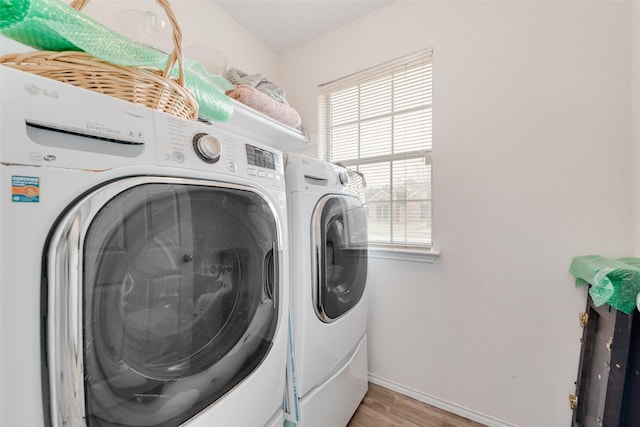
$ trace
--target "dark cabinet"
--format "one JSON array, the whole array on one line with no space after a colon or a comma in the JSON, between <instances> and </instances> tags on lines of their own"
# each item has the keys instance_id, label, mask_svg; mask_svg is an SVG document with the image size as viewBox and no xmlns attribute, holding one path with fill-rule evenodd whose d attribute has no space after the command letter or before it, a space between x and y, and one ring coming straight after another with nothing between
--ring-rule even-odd
<instances>
[{"instance_id":1,"label":"dark cabinet","mask_svg":"<svg viewBox=\"0 0 640 427\"><path fill-rule=\"evenodd\" d=\"M640 427L640 314L636 309L629 315L612 308L606 304L595 308L589 295L585 312L581 316L581 321L584 327L575 395L571 396L571 401L574 411L572 422L572 427Z\"/></svg>"}]
</instances>

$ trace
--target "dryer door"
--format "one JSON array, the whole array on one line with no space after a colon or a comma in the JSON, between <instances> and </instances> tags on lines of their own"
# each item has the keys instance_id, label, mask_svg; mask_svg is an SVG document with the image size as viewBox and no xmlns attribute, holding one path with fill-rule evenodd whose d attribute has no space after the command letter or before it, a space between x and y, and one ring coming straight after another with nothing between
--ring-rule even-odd
<instances>
[{"instance_id":1,"label":"dryer door","mask_svg":"<svg viewBox=\"0 0 640 427\"><path fill-rule=\"evenodd\" d=\"M336 320L350 311L361 299L365 291L368 254L366 213L362 202L356 196L338 195L328 195L321 199L316 206L313 217L314 235L312 244L316 267L313 295L316 313L321 320L328 323Z\"/></svg>"},{"instance_id":2,"label":"dryer door","mask_svg":"<svg viewBox=\"0 0 640 427\"><path fill-rule=\"evenodd\" d=\"M233 186L220 187L201 181L155 178L139 178L126 180L107 186L84 199L67 215L51 242L52 263L49 267L51 378L53 425L80 425L84 418L88 426L177 426L223 396L254 371L269 352L278 321L280 284L278 278L279 229L274 209L261 194L248 188Z\"/></svg>"}]
</instances>

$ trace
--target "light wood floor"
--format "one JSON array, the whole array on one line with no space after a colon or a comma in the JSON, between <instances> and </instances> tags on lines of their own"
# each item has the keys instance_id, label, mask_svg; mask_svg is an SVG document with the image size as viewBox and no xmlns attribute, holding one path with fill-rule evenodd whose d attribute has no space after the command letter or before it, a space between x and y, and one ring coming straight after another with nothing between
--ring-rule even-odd
<instances>
[{"instance_id":1,"label":"light wood floor","mask_svg":"<svg viewBox=\"0 0 640 427\"><path fill-rule=\"evenodd\" d=\"M347 427L483 427L483 425L442 410L374 384L369 383L369 389L363 400Z\"/></svg>"}]
</instances>

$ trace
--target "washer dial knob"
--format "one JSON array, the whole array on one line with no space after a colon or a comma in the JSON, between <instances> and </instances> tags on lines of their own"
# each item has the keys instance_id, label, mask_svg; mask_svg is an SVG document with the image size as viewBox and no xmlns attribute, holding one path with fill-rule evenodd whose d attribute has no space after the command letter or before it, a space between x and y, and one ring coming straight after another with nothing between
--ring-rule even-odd
<instances>
[{"instance_id":1,"label":"washer dial knob","mask_svg":"<svg viewBox=\"0 0 640 427\"><path fill-rule=\"evenodd\" d=\"M196 153L200 158L209 163L215 163L220 159L222 152L222 146L219 140L214 136L204 133L198 133L193 138L193 146Z\"/></svg>"}]
</instances>

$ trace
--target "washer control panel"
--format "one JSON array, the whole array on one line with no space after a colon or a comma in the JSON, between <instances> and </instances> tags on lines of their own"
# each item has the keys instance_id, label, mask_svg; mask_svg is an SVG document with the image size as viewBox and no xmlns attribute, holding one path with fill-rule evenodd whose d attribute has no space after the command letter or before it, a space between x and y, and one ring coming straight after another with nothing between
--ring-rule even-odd
<instances>
[{"instance_id":1,"label":"washer control panel","mask_svg":"<svg viewBox=\"0 0 640 427\"><path fill-rule=\"evenodd\" d=\"M284 173L283 156L280 151L253 140L244 134L240 128L237 133L228 123L223 127L205 123L188 121L163 114L157 113L155 117L155 126L158 157L160 163L168 166L213 172L247 178L261 183L270 189L284 189Z\"/></svg>"}]
</instances>

